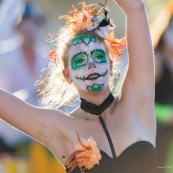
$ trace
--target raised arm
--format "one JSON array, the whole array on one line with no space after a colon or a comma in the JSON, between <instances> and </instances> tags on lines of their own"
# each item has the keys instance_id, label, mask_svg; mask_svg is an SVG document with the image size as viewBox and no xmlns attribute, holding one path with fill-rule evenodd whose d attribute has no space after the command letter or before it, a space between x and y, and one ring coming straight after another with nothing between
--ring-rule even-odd
<instances>
[{"instance_id":1,"label":"raised arm","mask_svg":"<svg viewBox=\"0 0 173 173\"><path fill-rule=\"evenodd\" d=\"M22 101L16 97L9 93L5 91L0 89L0 118L14 127L20 130L30 136L38 140L43 143L47 143L46 142L51 134L52 136L54 132L58 133L58 128L60 129L62 123L56 124L54 123L57 123L57 119L59 118L59 122L63 121L62 120L62 119L58 117L66 117L67 116L60 116L60 112L55 110L43 109L32 106ZM55 131L55 127L56 125L56 129Z\"/></svg>"},{"instance_id":2,"label":"raised arm","mask_svg":"<svg viewBox=\"0 0 173 173\"><path fill-rule=\"evenodd\" d=\"M127 36L128 51L129 57L129 65L127 74L122 91L122 95L127 95L127 90L128 92L130 87L131 89L130 93L134 91L135 96L140 96L137 98L144 98L152 100L153 103L154 99L154 69L153 52L149 28L147 16L145 9L144 4L142 0L116 0L116 1L121 8L122 8L126 15L127 24L126 28Z\"/></svg>"}]
</instances>

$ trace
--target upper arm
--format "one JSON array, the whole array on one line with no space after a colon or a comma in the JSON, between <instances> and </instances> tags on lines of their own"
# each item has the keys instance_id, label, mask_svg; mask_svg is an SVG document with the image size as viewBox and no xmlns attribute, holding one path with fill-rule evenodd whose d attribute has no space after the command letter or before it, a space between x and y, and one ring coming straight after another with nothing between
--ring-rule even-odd
<instances>
[{"instance_id":1,"label":"upper arm","mask_svg":"<svg viewBox=\"0 0 173 173\"><path fill-rule=\"evenodd\" d=\"M147 17L144 6L142 4L141 6L132 11L128 12L127 11L126 17L127 15L127 43L128 47L129 63L128 69L122 90L122 96L128 87L132 84L133 89L135 92L135 96L146 97L150 96L154 96L154 63L153 52L149 28Z\"/></svg>"},{"instance_id":2,"label":"upper arm","mask_svg":"<svg viewBox=\"0 0 173 173\"><path fill-rule=\"evenodd\" d=\"M7 92L0 90L0 118L1 118L8 123L26 134L42 142L44 142L53 131L53 127L55 123L54 123L58 116L63 117L59 115L62 114L58 111L57 111L35 107L26 103Z\"/></svg>"}]
</instances>

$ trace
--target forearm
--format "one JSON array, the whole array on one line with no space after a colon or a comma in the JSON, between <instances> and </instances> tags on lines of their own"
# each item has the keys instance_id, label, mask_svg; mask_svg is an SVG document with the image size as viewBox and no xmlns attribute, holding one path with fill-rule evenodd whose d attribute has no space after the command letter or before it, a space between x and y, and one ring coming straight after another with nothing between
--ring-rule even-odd
<instances>
[{"instance_id":1,"label":"forearm","mask_svg":"<svg viewBox=\"0 0 173 173\"><path fill-rule=\"evenodd\" d=\"M147 15L144 4L142 0L116 0L116 1L120 7L124 12L126 16L126 29L127 43L129 58L129 63L132 63L134 66L133 61L139 61L143 56L147 57L151 57L153 56L153 52L149 27ZM134 65L137 66L137 64ZM152 63L152 58L151 61Z\"/></svg>"},{"instance_id":2,"label":"forearm","mask_svg":"<svg viewBox=\"0 0 173 173\"><path fill-rule=\"evenodd\" d=\"M36 117L38 116L39 109L36 108L26 103L14 96L10 93L4 90L0 89L0 118L14 127L33 137L37 137L36 136L34 133L34 131L39 133L39 130L37 126L40 126L40 122L39 121L38 122Z\"/></svg>"},{"instance_id":3,"label":"forearm","mask_svg":"<svg viewBox=\"0 0 173 173\"><path fill-rule=\"evenodd\" d=\"M137 95L141 97L147 97L154 100L154 83L155 79L154 74L154 60L152 44L151 39L149 26L148 19L144 4L141 0L133 0L129 1L125 0L118 0L123 10L126 15L126 27L127 43L129 59L129 63L128 70L126 78L130 79L130 81L132 81L134 89Z\"/></svg>"},{"instance_id":4,"label":"forearm","mask_svg":"<svg viewBox=\"0 0 173 173\"><path fill-rule=\"evenodd\" d=\"M115 0L115 1L126 14L130 13L128 14L130 14L136 11L137 10L139 10L144 7L144 2L141 0L132 0L134 1L128 0L129 1L125 0Z\"/></svg>"},{"instance_id":5,"label":"forearm","mask_svg":"<svg viewBox=\"0 0 173 173\"><path fill-rule=\"evenodd\" d=\"M18 98L14 96L10 93L9 92L2 89L0 89L0 118L2 119L8 123L13 125L14 127L15 125L15 123L13 123L14 115L15 114L20 114L20 112L23 112L23 109L21 105L22 105L22 101L18 99Z\"/></svg>"},{"instance_id":6,"label":"forearm","mask_svg":"<svg viewBox=\"0 0 173 173\"><path fill-rule=\"evenodd\" d=\"M144 5L140 5L142 6L138 6L132 10L128 10L124 13L126 13L127 24L126 28L127 36L127 43L128 47L129 55L133 61L133 57L138 57L138 59L142 59L143 56L153 57L153 52L151 39L149 27L148 20L146 12ZM154 59L151 59L151 63L152 61Z\"/></svg>"},{"instance_id":7,"label":"forearm","mask_svg":"<svg viewBox=\"0 0 173 173\"><path fill-rule=\"evenodd\" d=\"M40 108L30 105L14 96L8 92L4 91L4 90L0 89L0 118L14 127L18 129L31 137L36 139L43 143L47 141L47 137L53 134L54 130L53 130L56 125L58 130L57 126L58 127L64 128L62 121L57 121L61 123L58 125L54 123L57 119L57 115L61 120L63 119L67 119L67 116L62 115L61 111L46 109Z\"/></svg>"}]
</instances>

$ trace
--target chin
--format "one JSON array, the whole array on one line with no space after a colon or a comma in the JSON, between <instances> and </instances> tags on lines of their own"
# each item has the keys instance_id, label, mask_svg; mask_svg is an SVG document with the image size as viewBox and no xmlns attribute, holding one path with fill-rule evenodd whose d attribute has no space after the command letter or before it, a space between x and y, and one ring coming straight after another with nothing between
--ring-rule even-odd
<instances>
[{"instance_id":1,"label":"chin","mask_svg":"<svg viewBox=\"0 0 173 173\"><path fill-rule=\"evenodd\" d=\"M87 96L91 95L89 96L95 95L99 95L104 93L107 92L108 92L109 94L110 90L109 86L105 87L104 86L101 90L95 91L92 92L87 89L87 88L84 90L78 89L78 92L80 96L85 96L87 99Z\"/></svg>"}]
</instances>

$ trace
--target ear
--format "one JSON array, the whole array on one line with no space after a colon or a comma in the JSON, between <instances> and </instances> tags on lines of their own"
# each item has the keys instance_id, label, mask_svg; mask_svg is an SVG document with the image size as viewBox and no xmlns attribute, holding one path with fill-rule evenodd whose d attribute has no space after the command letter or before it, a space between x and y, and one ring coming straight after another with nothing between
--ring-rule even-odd
<instances>
[{"instance_id":1,"label":"ear","mask_svg":"<svg viewBox=\"0 0 173 173\"><path fill-rule=\"evenodd\" d=\"M62 73L63 73L64 78L66 79L69 84L72 83L72 79L70 78L69 71L68 69L63 69Z\"/></svg>"}]
</instances>

